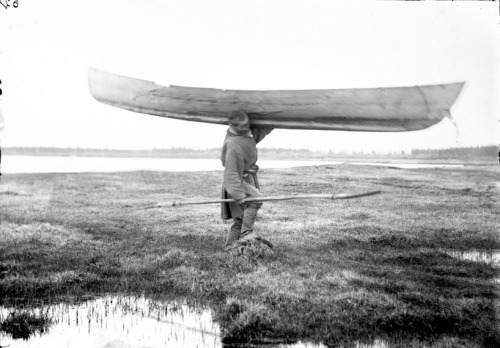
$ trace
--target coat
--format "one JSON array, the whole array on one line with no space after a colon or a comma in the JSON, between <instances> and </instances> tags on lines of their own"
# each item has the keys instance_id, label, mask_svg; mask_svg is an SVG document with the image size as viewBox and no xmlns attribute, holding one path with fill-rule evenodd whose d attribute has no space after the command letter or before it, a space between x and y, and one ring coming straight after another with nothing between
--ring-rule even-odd
<instances>
[{"instance_id":1,"label":"coat","mask_svg":"<svg viewBox=\"0 0 500 348\"><path fill-rule=\"evenodd\" d=\"M247 197L242 187L242 182L245 181L259 190L258 180L255 168L257 168L256 163L258 158L258 154L256 144L266 136L272 129L255 128L245 135L240 135L236 134L229 129L224 140L221 156L221 160L224 167L224 180L222 190L222 199L232 198L237 200ZM221 208L221 215L222 219L229 219L243 215L244 205L233 203L222 203Z\"/></svg>"}]
</instances>

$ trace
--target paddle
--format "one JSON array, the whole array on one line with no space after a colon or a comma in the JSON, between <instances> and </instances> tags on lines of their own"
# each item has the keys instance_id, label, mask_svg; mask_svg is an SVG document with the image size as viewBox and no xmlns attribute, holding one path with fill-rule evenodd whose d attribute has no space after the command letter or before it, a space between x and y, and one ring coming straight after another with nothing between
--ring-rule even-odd
<instances>
[{"instance_id":1,"label":"paddle","mask_svg":"<svg viewBox=\"0 0 500 348\"><path fill-rule=\"evenodd\" d=\"M332 200L349 199L373 195L381 193L381 191L372 191L368 192L353 194L308 194L302 195L280 196L270 196L266 197L246 198L243 202L262 201L278 201L298 199L328 199ZM218 203L226 203L235 202L235 199L219 199L215 200L204 200L182 201L161 202L151 206L143 208L145 209L149 209L165 207L170 207L188 205L213 204Z\"/></svg>"}]
</instances>

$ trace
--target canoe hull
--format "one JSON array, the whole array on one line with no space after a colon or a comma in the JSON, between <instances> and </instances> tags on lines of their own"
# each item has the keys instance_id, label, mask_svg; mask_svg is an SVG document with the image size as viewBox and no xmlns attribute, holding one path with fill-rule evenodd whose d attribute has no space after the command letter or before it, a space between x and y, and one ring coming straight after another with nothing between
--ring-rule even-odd
<instances>
[{"instance_id":1,"label":"canoe hull","mask_svg":"<svg viewBox=\"0 0 500 348\"><path fill-rule=\"evenodd\" d=\"M450 111L464 84L463 82L447 84L405 87L353 89L289 90L254 91L250 90L228 90L171 86L166 87L157 85L152 82L118 75L90 68L89 73L89 89L93 97L103 103L135 112L190 121L227 125L227 114L233 109L244 109L250 116L252 125L272 128L386 132L410 131L424 129L438 123L445 117L450 116Z\"/></svg>"}]
</instances>

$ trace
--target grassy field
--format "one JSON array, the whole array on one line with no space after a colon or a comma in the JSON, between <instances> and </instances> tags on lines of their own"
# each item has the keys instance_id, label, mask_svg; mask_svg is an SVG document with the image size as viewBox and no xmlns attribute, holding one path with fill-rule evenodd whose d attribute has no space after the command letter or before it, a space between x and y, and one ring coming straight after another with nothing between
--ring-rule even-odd
<instances>
[{"instance_id":1,"label":"grassy field","mask_svg":"<svg viewBox=\"0 0 500 348\"><path fill-rule=\"evenodd\" d=\"M209 305L221 327L224 342L311 341L336 346L382 339L392 345L447 347L495 347L500 346L498 265L492 262L472 261L451 256L448 251L500 250L500 167L496 166L410 170L344 165L261 171L260 180L264 195L281 195L315 193L353 193L381 189L382 194L353 200L337 201L318 200L265 203L256 225L257 232L275 244L274 253L254 257L236 256L222 251L229 224L220 220L219 205L207 205L157 209L138 209L148 204L172 200L220 197L221 172L193 173L148 172L69 174L29 174L3 175L0 188L1 210L0 239L0 290L2 305L32 304L111 294L142 294L156 298L186 298Z\"/></svg>"}]
</instances>

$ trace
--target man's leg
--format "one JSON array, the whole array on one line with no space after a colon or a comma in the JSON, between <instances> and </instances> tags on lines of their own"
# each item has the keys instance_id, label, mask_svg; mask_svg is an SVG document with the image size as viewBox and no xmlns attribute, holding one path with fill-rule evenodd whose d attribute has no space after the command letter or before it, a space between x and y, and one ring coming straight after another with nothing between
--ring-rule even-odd
<instances>
[{"instance_id":1,"label":"man's leg","mask_svg":"<svg viewBox=\"0 0 500 348\"><path fill-rule=\"evenodd\" d=\"M263 203L261 202L249 202L245 208L242 221L241 234L242 238L247 237L253 235L253 228L257 215L258 211L261 207ZM243 184L243 188L248 197L255 198L253 197L258 197L262 196L259 190L253 186L245 182Z\"/></svg>"},{"instance_id":2,"label":"man's leg","mask_svg":"<svg viewBox=\"0 0 500 348\"><path fill-rule=\"evenodd\" d=\"M233 242L239 239L241 234L242 224L243 220L243 216L233 218L233 223L227 235L225 247L227 248L231 246Z\"/></svg>"},{"instance_id":3,"label":"man's leg","mask_svg":"<svg viewBox=\"0 0 500 348\"><path fill-rule=\"evenodd\" d=\"M261 202L252 202L247 205L247 206L244 212L241 231L242 231L242 235L243 237L248 235L252 233L253 231L254 224L257 216L258 210L261 208L262 204Z\"/></svg>"}]
</instances>

